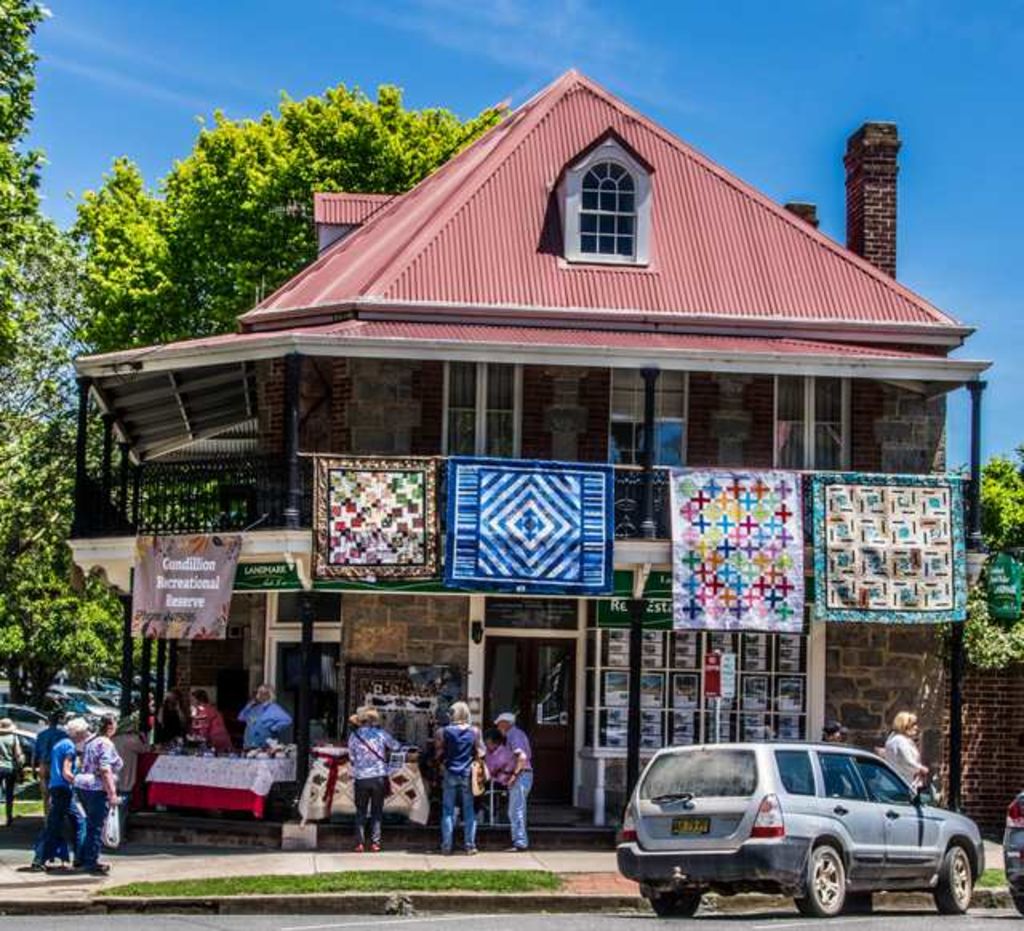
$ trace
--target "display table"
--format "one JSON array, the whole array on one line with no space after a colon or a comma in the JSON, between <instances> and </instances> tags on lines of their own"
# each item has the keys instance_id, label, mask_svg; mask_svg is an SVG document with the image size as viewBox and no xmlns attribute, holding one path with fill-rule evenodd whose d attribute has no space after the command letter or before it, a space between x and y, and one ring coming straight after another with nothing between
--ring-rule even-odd
<instances>
[{"instance_id":1,"label":"display table","mask_svg":"<svg viewBox=\"0 0 1024 931\"><path fill-rule=\"evenodd\" d=\"M292 759L209 757L164 754L158 756L146 775L148 805L155 806L250 812L257 818L263 819L266 799L274 783L294 781L296 776L296 761Z\"/></svg>"},{"instance_id":2,"label":"display table","mask_svg":"<svg viewBox=\"0 0 1024 931\"><path fill-rule=\"evenodd\" d=\"M299 801L299 811L302 822L324 820L333 814L355 816L354 787L346 748L325 746L313 749L310 771ZM384 801L384 813L403 815L414 823L426 824L429 817L429 798L418 765L418 751L392 754L389 769L390 793Z\"/></svg>"}]
</instances>

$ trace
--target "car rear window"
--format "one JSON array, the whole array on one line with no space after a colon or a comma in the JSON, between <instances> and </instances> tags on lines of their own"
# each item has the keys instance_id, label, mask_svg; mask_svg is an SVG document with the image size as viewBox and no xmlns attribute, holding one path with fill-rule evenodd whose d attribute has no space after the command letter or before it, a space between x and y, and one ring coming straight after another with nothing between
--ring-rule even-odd
<instances>
[{"instance_id":1,"label":"car rear window","mask_svg":"<svg viewBox=\"0 0 1024 931\"><path fill-rule=\"evenodd\" d=\"M816 792L814 773L809 753L805 751L793 750L780 750L775 752L775 756L781 780L786 792L792 795L814 796Z\"/></svg>"},{"instance_id":2,"label":"car rear window","mask_svg":"<svg viewBox=\"0 0 1024 931\"><path fill-rule=\"evenodd\" d=\"M641 786L640 797L646 799L685 793L695 797L745 797L753 795L758 783L756 755L750 750L713 749L666 754L657 758L652 764Z\"/></svg>"}]
</instances>

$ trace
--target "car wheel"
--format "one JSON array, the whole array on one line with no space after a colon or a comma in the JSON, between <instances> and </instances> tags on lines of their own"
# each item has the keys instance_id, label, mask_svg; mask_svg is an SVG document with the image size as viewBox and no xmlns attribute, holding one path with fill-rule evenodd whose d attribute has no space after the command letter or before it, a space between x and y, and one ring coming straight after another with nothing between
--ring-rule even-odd
<instances>
[{"instance_id":1,"label":"car wheel","mask_svg":"<svg viewBox=\"0 0 1024 931\"><path fill-rule=\"evenodd\" d=\"M796 899L795 903L801 914L811 917L830 918L842 913L846 897L845 868L841 854L832 846L823 845L813 849L808 860L805 884L805 895Z\"/></svg>"},{"instance_id":2,"label":"car wheel","mask_svg":"<svg viewBox=\"0 0 1024 931\"><path fill-rule=\"evenodd\" d=\"M965 914L970 906L973 892L973 878L970 861L966 852L962 847L952 846L946 852L939 871L939 881L934 893L934 899L938 910L941 914L952 915Z\"/></svg>"},{"instance_id":3,"label":"car wheel","mask_svg":"<svg viewBox=\"0 0 1024 931\"><path fill-rule=\"evenodd\" d=\"M1016 908L1020 914L1024 915L1024 894L1020 894L1011 892L1012 899Z\"/></svg>"},{"instance_id":4,"label":"car wheel","mask_svg":"<svg viewBox=\"0 0 1024 931\"><path fill-rule=\"evenodd\" d=\"M843 914L862 915L870 915L873 911L873 895L869 892L856 892L847 894L843 910Z\"/></svg>"},{"instance_id":5,"label":"car wheel","mask_svg":"<svg viewBox=\"0 0 1024 931\"><path fill-rule=\"evenodd\" d=\"M697 892L689 893L663 893L652 895L649 900L654 911L659 917L670 917L689 918L695 915L700 905L701 899L701 893Z\"/></svg>"}]
</instances>

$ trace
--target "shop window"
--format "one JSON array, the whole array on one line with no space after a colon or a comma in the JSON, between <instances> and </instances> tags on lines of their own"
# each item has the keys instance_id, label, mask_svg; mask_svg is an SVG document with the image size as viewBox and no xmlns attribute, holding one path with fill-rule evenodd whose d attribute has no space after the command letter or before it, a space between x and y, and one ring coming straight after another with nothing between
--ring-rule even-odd
<instances>
[{"instance_id":1,"label":"shop window","mask_svg":"<svg viewBox=\"0 0 1024 931\"><path fill-rule=\"evenodd\" d=\"M807 738L808 637L804 634L786 634L647 630L643 632L641 694L641 747L651 751L665 746L734 741L803 740ZM592 628L588 630L586 688L587 727L585 741L590 747L625 749L627 737L627 709L629 686L629 630L624 628ZM737 691L734 699L711 700L704 698L703 659L710 650L737 654Z\"/></svg>"},{"instance_id":2,"label":"shop window","mask_svg":"<svg viewBox=\"0 0 1024 931\"><path fill-rule=\"evenodd\" d=\"M849 468L849 428L850 388L848 379L807 376L776 376L775 430L775 464L777 468L798 469L833 470Z\"/></svg>"},{"instance_id":3,"label":"shop window","mask_svg":"<svg viewBox=\"0 0 1024 931\"><path fill-rule=\"evenodd\" d=\"M610 437L609 445L611 462L630 466L640 464L644 440L644 381L639 371L624 369L612 370L611 389ZM655 464L666 466L681 466L685 461L686 421L688 380L686 373L666 371L659 374L656 384L655 409Z\"/></svg>"},{"instance_id":4,"label":"shop window","mask_svg":"<svg viewBox=\"0 0 1024 931\"><path fill-rule=\"evenodd\" d=\"M444 446L446 454L509 457L518 455L520 446L521 396L522 366L493 363L448 362L445 369L445 401Z\"/></svg>"}]
</instances>

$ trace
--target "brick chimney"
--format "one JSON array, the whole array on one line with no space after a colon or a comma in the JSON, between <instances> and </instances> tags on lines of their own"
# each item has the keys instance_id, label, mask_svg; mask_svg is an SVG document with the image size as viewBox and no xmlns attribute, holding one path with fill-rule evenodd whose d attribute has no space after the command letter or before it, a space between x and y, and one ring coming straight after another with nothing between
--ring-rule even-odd
<instances>
[{"instance_id":1,"label":"brick chimney","mask_svg":"<svg viewBox=\"0 0 1024 931\"><path fill-rule=\"evenodd\" d=\"M799 217L813 227L818 229L819 223L816 205L812 203L800 202L788 202L784 204L784 208L788 211Z\"/></svg>"},{"instance_id":2,"label":"brick chimney","mask_svg":"<svg viewBox=\"0 0 1024 931\"><path fill-rule=\"evenodd\" d=\"M844 162L846 169L847 247L892 277L896 277L897 154L901 145L896 125L892 123L868 122L849 137Z\"/></svg>"}]
</instances>

